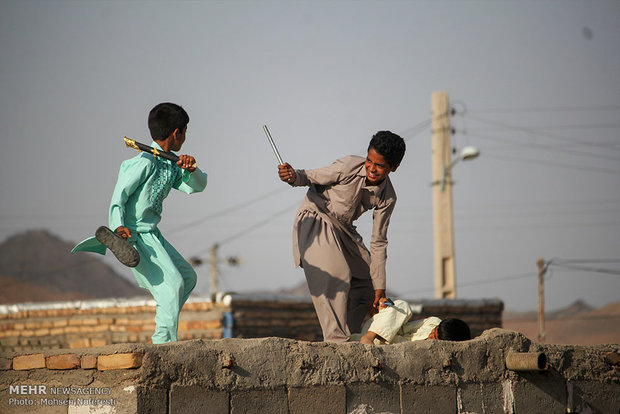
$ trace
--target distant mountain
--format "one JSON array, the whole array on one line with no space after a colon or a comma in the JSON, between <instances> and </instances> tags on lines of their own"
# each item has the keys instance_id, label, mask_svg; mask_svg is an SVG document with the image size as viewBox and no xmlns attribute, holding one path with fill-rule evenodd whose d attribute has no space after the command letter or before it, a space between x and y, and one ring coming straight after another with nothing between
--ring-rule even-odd
<instances>
[{"instance_id":1,"label":"distant mountain","mask_svg":"<svg viewBox=\"0 0 620 414\"><path fill-rule=\"evenodd\" d=\"M582 345L613 344L620 343L620 302L612 303L598 309L594 309L582 301L578 300L564 308L545 314L545 323L544 327L546 343ZM537 312L504 312L503 319L503 328L520 332L532 340L537 341L540 328Z\"/></svg>"},{"instance_id":2,"label":"distant mountain","mask_svg":"<svg viewBox=\"0 0 620 414\"><path fill-rule=\"evenodd\" d=\"M587 314L593 310L593 308L585 302L581 300L577 300L567 307L551 312L546 313L546 317L549 319L568 319Z\"/></svg>"},{"instance_id":3,"label":"distant mountain","mask_svg":"<svg viewBox=\"0 0 620 414\"><path fill-rule=\"evenodd\" d=\"M13 303L116 297L129 297L146 295L146 291L119 275L114 270L93 254L81 253L70 254L74 244L66 242L44 230L40 229L29 231L12 236L0 245L0 304Z\"/></svg>"},{"instance_id":4,"label":"distant mountain","mask_svg":"<svg viewBox=\"0 0 620 414\"><path fill-rule=\"evenodd\" d=\"M558 319L571 319L579 316L588 314L595 309L582 300L578 300L563 308L552 311L545 311L545 319L549 320ZM503 316L504 320L523 319L534 318L535 320L538 316L538 311L534 310L524 311L504 311Z\"/></svg>"}]
</instances>

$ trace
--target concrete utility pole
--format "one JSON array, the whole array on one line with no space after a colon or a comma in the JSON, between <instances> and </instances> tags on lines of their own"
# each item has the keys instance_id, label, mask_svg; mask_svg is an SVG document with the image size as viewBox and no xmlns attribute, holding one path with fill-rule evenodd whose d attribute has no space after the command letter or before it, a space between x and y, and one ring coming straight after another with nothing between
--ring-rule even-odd
<instances>
[{"instance_id":1,"label":"concrete utility pole","mask_svg":"<svg viewBox=\"0 0 620 414\"><path fill-rule=\"evenodd\" d=\"M454 236L451 167L451 152L450 136L451 132L450 123L450 108L448 94L444 92L433 92L432 97L432 163L433 197L434 239L435 298L456 298L456 290L454 252Z\"/></svg>"},{"instance_id":2,"label":"concrete utility pole","mask_svg":"<svg viewBox=\"0 0 620 414\"><path fill-rule=\"evenodd\" d=\"M537 262L538 272L538 288L539 302L538 323L539 327L538 340L543 344L545 339L546 334L545 330L544 311L544 276L546 272L546 268L544 260L540 257Z\"/></svg>"},{"instance_id":3,"label":"concrete utility pole","mask_svg":"<svg viewBox=\"0 0 620 414\"><path fill-rule=\"evenodd\" d=\"M218 262L217 250L219 246L216 242L216 244L211 245L209 262L210 266L210 290L211 298L214 302L216 299L216 295L218 291L218 279L219 275Z\"/></svg>"},{"instance_id":4,"label":"concrete utility pole","mask_svg":"<svg viewBox=\"0 0 620 414\"><path fill-rule=\"evenodd\" d=\"M218 291L218 287L219 269L218 265L220 262L224 262L231 266L238 266L241 264L241 260L238 256L233 256L229 257L224 260L219 260L217 251L220 245L216 243L211 246L210 253L209 261L210 267L210 294L213 301L215 302Z\"/></svg>"}]
</instances>

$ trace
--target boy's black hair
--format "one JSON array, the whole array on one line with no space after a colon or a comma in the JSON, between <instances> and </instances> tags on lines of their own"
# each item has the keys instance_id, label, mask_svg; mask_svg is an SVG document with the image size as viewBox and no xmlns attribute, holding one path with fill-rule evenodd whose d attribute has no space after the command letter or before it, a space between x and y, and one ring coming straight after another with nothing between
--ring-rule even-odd
<instances>
[{"instance_id":1,"label":"boy's black hair","mask_svg":"<svg viewBox=\"0 0 620 414\"><path fill-rule=\"evenodd\" d=\"M471 339L471 335L469 326L463 321L459 319L454 318L444 320L439 324L437 333L439 339L443 340L456 341L465 341Z\"/></svg>"},{"instance_id":2,"label":"boy's black hair","mask_svg":"<svg viewBox=\"0 0 620 414\"><path fill-rule=\"evenodd\" d=\"M378 131L372 138L368 147L368 150L373 149L383 157L391 168L392 167L398 166L404 156L406 147L403 139L399 136L389 131Z\"/></svg>"},{"instance_id":3,"label":"boy's black hair","mask_svg":"<svg viewBox=\"0 0 620 414\"><path fill-rule=\"evenodd\" d=\"M186 111L180 106L176 104L167 102L156 105L150 112L148 118L148 126L152 139L161 141L166 140L177 128L181 131L183 131L189 122L189 117Z\"/></svg>"}]
</instances>

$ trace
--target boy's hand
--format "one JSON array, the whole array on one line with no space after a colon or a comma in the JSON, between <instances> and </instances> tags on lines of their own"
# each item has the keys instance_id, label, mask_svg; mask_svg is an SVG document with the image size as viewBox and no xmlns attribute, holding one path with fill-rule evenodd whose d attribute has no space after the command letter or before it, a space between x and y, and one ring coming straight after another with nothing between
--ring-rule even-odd
<instances>
[{"instance_id":1,"label":"boy's hand","mask_svg":"<svg viewBox=\"0 0 620 414\"><path fill-rule=\"evenodd\" d=\"M118 235L124 239L125 240L132 237L131 234L130 230L126 227L122 226L119 226L115 231L117 235Z\"/></svg>"},{"instance_id":2,"label":"boy's hand","mask_svg":"<svg viewBox=\"0 0 620 414\"><path fill-rule=\"evenodd\" d=\"M377 289L376 291L375 289L375 296L374 301L372 306L378 311L379 310L380 300L382 298L386 298L385 290L381 289Z\"/></svg>"},{"instance_id":3,"label":"boy's hand","mask_svg":"<svg viewBox=\"0 0 620 414\"><path fill-rule=\"evenodd\" d=\"M179 158L179 162L178 160L177 165L183 169L188 170L189 172L193 172L197 169L197 164L195 158L189 155L180 155Z\"/></svg>"},{"instance_id":4,"label":"boy's hand","mask_svg":"<svg viewBox=\"0 0 620 414\"><path fill-rule=\"evenodd\" d=\"M296 174L295 171L291 165L287 163L283 163L285 164L278 165L278 173L281 180L290 184L294 182L296 178Z\"/></svg>"}]
</instances>

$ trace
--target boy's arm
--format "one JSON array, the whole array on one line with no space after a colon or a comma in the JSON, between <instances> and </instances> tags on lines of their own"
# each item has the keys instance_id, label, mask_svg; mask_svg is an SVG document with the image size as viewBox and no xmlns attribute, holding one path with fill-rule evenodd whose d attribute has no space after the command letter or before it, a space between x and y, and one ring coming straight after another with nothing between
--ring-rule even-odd
<instances>
[{"instance_id":1,"label":"boy's arm","mask_svg":"<svg viewBox=\"0 0 620 414\"><path fill-rule=\"evenodd\" d=\"M207 174L203 172L198 168L195 160L193 157L186 155L181 155L178 163L177 164L182 170L173 186L176 189L189 194L203 191L207 184Z\"/></svg>"},{"instance_id":2,"label":"boy's arm","mask_svg":"<svg viewBox=\"0 0 620 414\"><path fill-rule=\"evenodd\" d=\"M334 161L331 165L317 169L307 170L302 169L298 170L294 170L294 181L288 183L293 186L308 186L312 184L323 185L327 185L339 182L342 178L347 167L345 158ZM283 175L280 172L281 180ZM291 168L289 164L284 164Z\"/></svg>"},{"instance_id":3,"label":"boy's arm","mask_svg":"<svg viewBox=\"0 0 620 414\"><path fill-rule=\"evenodd\" d=\"M152 165L147 158L140 157L135 157L125 161L121 165L116 185L112 197L109 215L109 225L110 229L115 230L120 226L124 226L125 206L128 199L135 191L147 178Z\"/></svg>"},{"instance_id":4,"label":"boy's arm","mask_svg":"<svg viewBox=\"0 0 620 414\"><path fill-rule=\"evenodd\" d=\"M373 229L371 237L370 246L371 263L370 264L370 273L375 291L376 290L386 289L386 271L387 249L388 241L387 234L391 215L395 206L396 200L395 198L374 209L373 215Z\"/></svg>"}]
</instances>

